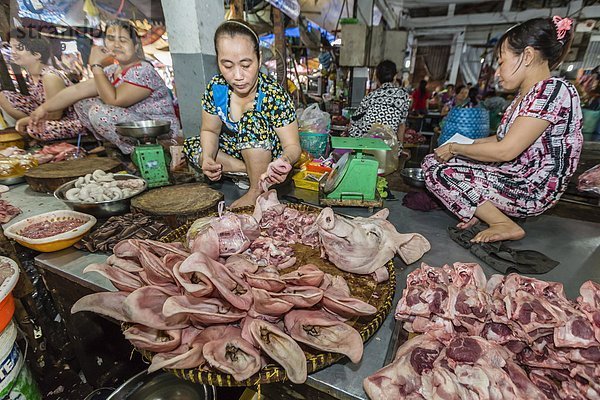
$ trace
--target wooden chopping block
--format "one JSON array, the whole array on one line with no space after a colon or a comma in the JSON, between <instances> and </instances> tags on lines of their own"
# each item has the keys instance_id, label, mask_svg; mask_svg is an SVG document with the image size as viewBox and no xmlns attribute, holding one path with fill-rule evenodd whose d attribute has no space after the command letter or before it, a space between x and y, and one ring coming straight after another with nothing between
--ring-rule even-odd
<instances>
[{"instance_id":1,"label":"wooden chopping block","mask_svg":"<svg viewBox=\"0 0 600 400\"><path fill-rule=\"evenodd\" d=\"M86 158L43 164L30 170L25 174L25 178L31 189L37 192L52 193L60 186L65 183L94 172L96 170L102 170L105 172L117 172L123 169L120 162L115 159L103 157L86 157Z\"/></svg>"},{"instance_id":2,"label":"wooden chopping block","mask_svg":"<svg viewBox=\"0 0 600 400\"><path fill-rule=\"evenodd\" d=\"M170 186L154 189L133 198L131 202L131 213L142 213L149 216L157 217L174 229L180 227L188 221L197 219L217 210L217 204L225 198L222 193L209 188L206 184L200 183L190 183L174 186Z\"/></svg>"}]
</instances>

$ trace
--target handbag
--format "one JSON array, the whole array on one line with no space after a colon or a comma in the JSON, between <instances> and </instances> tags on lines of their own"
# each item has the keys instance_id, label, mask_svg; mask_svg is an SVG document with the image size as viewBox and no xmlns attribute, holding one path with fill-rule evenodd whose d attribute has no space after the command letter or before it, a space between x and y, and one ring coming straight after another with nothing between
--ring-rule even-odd
<instances>
[{"instance_id":1,"label":"handbag","mask_svg":"<svg viewBox=\"0 0 600 400\"><path fill-rule=\"evenodd\" d=\"M472 139L477 139L489 136L490 130L489 110L479 107L467 108L453 107L443 122L442 131L437 145L442 145L455 134L459 133Z\"/></svg>"}]
</instances>

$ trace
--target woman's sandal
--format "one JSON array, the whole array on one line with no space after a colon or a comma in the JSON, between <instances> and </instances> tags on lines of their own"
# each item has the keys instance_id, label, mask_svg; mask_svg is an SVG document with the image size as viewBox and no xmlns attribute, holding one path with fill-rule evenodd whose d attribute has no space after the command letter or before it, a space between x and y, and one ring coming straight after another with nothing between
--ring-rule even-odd
<instances>
[{"instance_id":1,"label":"woman's sandal","mask_svg":"<svg viewBox=\"0 0 600 400\"><path fill-rule=\"evenodd\" d=\"M551 259L542 253L532 250L516 250L509 247L500 242L495 242L491 243L474 243L470 248L470 252L477 256L493 268L498 271L505 274L515 272L525 274L543 274L548 272L557 266L559 262Z\"/></svg>"},{"instance_id":2,"label":"woman's sandal","mask_svg":"<svg viewBox=\"0 0 600 400\"><path fill-rule=\"evenodd\" d=\"M484 261L494 269L504 274L514 272L526 274L540 274L547 273L559 264L559 262L551 259L542 253L532 250L516 250L506 246L503 242L483 243L474 243L470 241L481 231L487 228L481 223L467 229L460 229L454 226L448 227L448 233L452 240Z\"/></svg>"}]
</instances>

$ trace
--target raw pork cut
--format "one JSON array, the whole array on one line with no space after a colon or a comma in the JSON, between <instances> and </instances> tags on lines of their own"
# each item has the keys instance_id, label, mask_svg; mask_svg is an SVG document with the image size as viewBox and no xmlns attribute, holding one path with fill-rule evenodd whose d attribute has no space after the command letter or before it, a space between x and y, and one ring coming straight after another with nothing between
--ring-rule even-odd
<instances>
[{"instance_id":1,"label":"raw pork cut","mask_svg":"<svg viewBox=\"0 0 600 400\"><path fill-rule=\"evenodd\" d=\"M334 319L321 311L315 310L292 310L286 314L284 319L286 329L295 340L306 344L314 348L321 350L344 354L349 357L352 362L356 363L361 360L363 352L362 339L359 333L352 327L344 323Z\"/></svg>"}]
</instances>

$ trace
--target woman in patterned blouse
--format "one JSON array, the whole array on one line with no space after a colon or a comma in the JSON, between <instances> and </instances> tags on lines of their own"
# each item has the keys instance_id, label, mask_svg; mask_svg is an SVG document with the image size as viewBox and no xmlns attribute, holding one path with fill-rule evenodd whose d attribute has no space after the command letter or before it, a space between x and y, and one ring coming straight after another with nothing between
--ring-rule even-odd
<instances>
[{"instance_id":1,"label":"woman in patterned blouse","mask_svg":"<svg viewBox=\"0 0 600 400\"><path fill-rule=\"evenodd\" d=\"M0 108L17 121L15 129L24 136L41 141L48 141L75 137L84 130L72 107L57 110L49 116L48 120L41 126L34 128L30 123L30 114L48 98L52 97L72 84L63 72L53 66L50 42L37 31L32 29L16 28L10 32L11 55L14 63L27 70L28 95L6 90L0 93Z\"/></svg>"},{"instance_id":2,"label":"woman in patterned blouse","mask_svg":"<svg viewBox=\"0 0 600 400\"><path fill-rule=\"evenodd\" d=\"M422 164L427 188L439 198L461 221L457 228L467 229L481 220L490 226L473 237L472 242L489 242L521 239L525 234L524 230L509 217L523 217L539 215L554 205L563 193L578 164L583 140L581 130L582 114L579 97L573 85L562 79L552 77L550 71L559 65L568 52L573 35L572 22L569 18L534 18L510 29L499 40L496 50L499 66L496 72L504 89L517 91L517 96L505 113L495 136L477 140L472 144L449 143L437 148L434 154L427 156Z\"/></svg>"},{"instance_id":3,"label":"woman in patterned blouse","mask_svg":"<svg viewBox=\"0 0 600 400\"><path fill-rule=\"evenodd\" d=\"M146 120L165 120L171 123L170 139L175 140L179 133L179 123L175 113L172 99L163 80L151 64L143 60L141 45L134 26L125 21L115 20L108 24L105 33L105 47L96 46L92 48L89 61L94 77L64 90L38 107L32 115L32 121L36 123L45 119L50 112L73 105L82 124L95 134L97 138L112 142L125 154L132 153L136 141L132 138L120 136L116 131L116 123ZM116 62L104 67L106 63L110 61L110 55Z\"/></svg>"},{"instance_id":4,"label":"woman in patterned blouse","mask_svg":"<svg viewBox=\"0 0 600 400\"><path fill-rule=\"evenodd\" d=\"M375 77L381 86L363 98L356 112L352 117L349 132L350 136L357 137L362 137L366 135L374 123L379 123L390 127L397 135L399 143L402 144L405 129L405 125L411 101L409 95L406 90L393 84L397 71L395 62L384 60L376 68Z\"/></svg>"},{"instance_id":5,"label":"woman in patterned blouse","mask_svg":"<svg viewBox=\"0 0 600 400\"><path fill-rule=\"evenodd\" d=\"M295 110L291 99L285 90L275 81L259 71L260 64L259 39L250 26L241 21L231 20L221 24L215 33L214 41L220 75L216 75L209 83L202 99L202 123L200 136L186 139L184 146L184 153L189 162L199 167L210 180L219 180L224 172L247 172L251 186L247 193L233 203L232 207L254 205L263 188L269 185L283 182L301 153Z\"/></svg>"}]
</instances>

